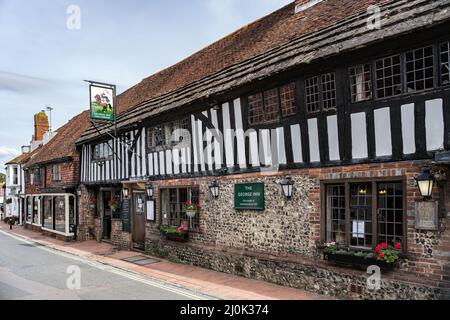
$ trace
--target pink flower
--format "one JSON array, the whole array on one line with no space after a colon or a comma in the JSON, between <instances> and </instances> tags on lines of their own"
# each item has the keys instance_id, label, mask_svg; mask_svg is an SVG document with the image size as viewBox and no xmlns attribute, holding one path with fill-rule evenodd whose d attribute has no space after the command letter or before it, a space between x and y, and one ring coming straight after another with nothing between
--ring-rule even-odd
<instances>
[{"instance_id":1,"label":"pink flower","mask_svg":"<svg viewBox=\"0 0 450 320\"><path fill-rule=\"evenodd\" d=\"M395 249L397 250L401 250L401 244L397 243L396 245L395 243Z\"/></svg>"},{"instance_id":2,"label":"pink flower","mask_svg":"<svg viewBox=\"0 0 450 320\"><path fill-rule=\"evenodd\" d=\"M384 249L388 248L387 247L387 244L383 242L383 243L380 244L380 246Z\"/></svg>"},{"instance_id":3,"label":"pink flower","mask_svg":"<svg viewBox=\"0 0 450 320\"><path fill-rule=\"evenodd\" d=\"M380 253L382 249L380 246L377 246L375 250L377 253Z\"/></svg>"},{"instance_id":4,"label":"pink flower","mask_svg":"<svg viewBox=\"0 0 450 320\"><path fill-rule=\"evenodd\" d=\"M380 260L383 260L385 258L384 254L380 253L378 256L379 261Z\"/></svg>"}]
</instances>

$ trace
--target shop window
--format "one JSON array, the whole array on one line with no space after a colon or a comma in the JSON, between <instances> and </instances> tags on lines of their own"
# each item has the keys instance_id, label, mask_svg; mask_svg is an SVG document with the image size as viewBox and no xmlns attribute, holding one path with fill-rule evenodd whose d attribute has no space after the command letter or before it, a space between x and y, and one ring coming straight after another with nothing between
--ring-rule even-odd
<instances>
[{"instance_id":1,"label":"shop window","mask_svg":"<svg viewBox=\"0 0 450 320\"><path fill-rule=\"evenodd\" d=\"M44 199L43 203L44 207L43 214L43 227L47 229L53 230L54 227L53 222L53 197L47 196Z\"/></svg>"},{"instance_id":2,"label":"shop window","mask_svg":"<svg viewBox=\"0 0 450 320\"><path fill-rule=\"evenodd\" d=\"M65 212L66 205L65 196L57 196L59 197L54 197L53 204L54 218L55 222L55 226L54 230L65 233L66 231L66 210Z\"/></svg>"},{"instance_id":3,"label":"shop window","mask_svg":"<svg viewBox=\"0 0 450 320\"><path fill-rule=\"evenodd\" d=\"M194 204L199 204L199 188L177 188L175 189L160 189L161 213L163 224L166 225L178 227L182 224L189 224L189 230L198 231L199 227L199 213L193 218L188 217L184 209L187 201Z\"/></svg>"},{"instance_id":4,"label":"shop window","mask_svg":"<svg viewBox=\"0 0 450 320\"><path fill-rule=\"evenodd\" d=\"M445 42L440 45L440 64L441 80L441 84L444 85L450 84L450 42Z\"/></svg>"},{"instance_id":5,"label":"shop window","mask_svg":"<svg viewBox=\"0 0 450 320\"><path fill-rule=\"evenodd\" d=\"M364 101L372 99L372 69L370 64L363 64L365 65L360 65L352 67L349 71L350 73L350 79L351 99L352 103Z\"/></svg>"},{"instance_id":6,"label":"shop window","mask_svg":"<svg viewBox=\"0 0 450 320\"><path fill-rule=\"evenodd\" d=\"M61 175L60 168L60 164L54 164L52 167L53 181L57 182L60 181L61 181Z\"/></svg>"},{"instance_id":7,"label":"shop window","mask_svg":"<svg viewBox=\"0 0 450 320\"><path fill-rule=\"evenodd\" d=\"M408 93L413 92L429 89L434 87L434 61L433 46L422 48L410 51L405 54L406 81Z\"/></svg>"},{"instance_id":8,"label":"shop window","mask_svg":"<svg viewBox=\"0 0 450 320\"><path fill-rule=\"evenodd\" d=\"M347 183L326 186L325 230L326 242L335 242L354 247L361 247L372 248L381 242L385 242L390 245L397 243L404 243L405 239L404 228L404 222L405 214L403 184L400 182L388 182L384 183L370 182L360 182L354 183L351 182Z\"/></svg>"},{"instance_id":9,"label":"shop window","mask_svg":"<svg viewBox=\"0 0 450 320\"><path fill-rule=\"evenodd\" d=\"M275 88L251 95L248 98L248 121L250 125L257 125L273 123L281 120L281 117L288 117L295 114L295 83L290 83L279 88Z\"/></svg>"},{"instance_id":10,"label":"shop window","mask_svg":"<svg viewBox=\"0 0 450 320\"><path fill-rule=\"evenodd\" d=\"M27 209L26 214L26 222L28 223L32 223L33 205L33 197L30 197L30 196L26 198L27 206L26 204Z\"/></svg>"},{"instance_id":11,"label":"shop window","mask_svg":"<svg viewBox=\"0 0 450 320\"><path fill-rule=\"evenodd\" d=\"M377 98L385 98L399 95L403 93L402 87L401 72L401 59L399 54L394 56L388 57L380 59L375 62L376 86Z\"/></svg>"},{"instance_id":12,"label":"shop window","mask_svg":"<svg viewBox=\"0 0 450 320\"><path fill-rule=\"evenodd\" d=\"M104 161L112 159L113 155L112 144L109 140L109 142L100 143L95 145L93 148L93 160L98 161Z\"/></svg>"},{"instance_id":13,"label":"shop window","mask_svg":"<svg viewBox=\"0 0 450 320\"><path fill-rule=\"evenodd\" d=\"M32 206L32 223L35 224L39 224L40 206L40 197L36 197L38 196L31 198L33 199Z\"/></svg>"},{"instance_id":14,"label":"shop window","mask_svg":"<svg viewBox=\"0 0 450 320\"><path fill-rule=\"evenodd\" d=\"M305 80L305 89L306 107L308 112L311 113L322 111L326 111L335 109L337 104L336 99L336 90L335 73L329 73L309 78Z\"/></svg>"}]
</instances>

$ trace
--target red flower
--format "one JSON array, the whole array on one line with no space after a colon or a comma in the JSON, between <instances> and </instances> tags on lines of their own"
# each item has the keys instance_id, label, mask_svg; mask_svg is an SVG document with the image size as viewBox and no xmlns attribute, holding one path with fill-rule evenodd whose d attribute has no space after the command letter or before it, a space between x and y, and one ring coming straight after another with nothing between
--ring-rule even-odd
<instances>
[{"instance_id":1,"label":"red flower","mask_svg":"<svg viewBox=\"0 0 450 320\"><path fill-rule=\"evenodd\" d=\"M380 246L377 246L375 250L377 253L380 253L382 249Z\"/></svg>"},{"instance_id":2,"label":"red flower","mask_svg":"<svg viewBox=\"0 0 450 320\"><path fill-rule=\"evenodd\" d=\"M190 206L191 202L190 204L190 201L186 201L185 204L186 206Z\"/></svg>"},{"instance_id":3,"label":"red flower","mask_svg":"<svg viewBox=\"0 0 450 320\"><path fill-rule=\"evenodd\" d=\"M385 258L384 254L380 253L378 256L379 259L382 260Z\"/></svg>"},{"instance_id":4,"label":"red flower","mask_svg":"<svg viewBox=\"0 0 450 320\"><path fill-rule=\"evenodd\" d=\"M396 245L395 243L395 249L397 250L401 250L401 244L397 243Z\"/></svg>"},{"instance_id":5,"label":"red flower","mask_svg":"<svg viewBox=\"0 0 450 320\"><path fill-rule=\"evenodd\" d=\"M384 249L388 248L387 247L387 244L383 242L383 243L380 244L380 246Z\"/></svg>"}]
</instances>

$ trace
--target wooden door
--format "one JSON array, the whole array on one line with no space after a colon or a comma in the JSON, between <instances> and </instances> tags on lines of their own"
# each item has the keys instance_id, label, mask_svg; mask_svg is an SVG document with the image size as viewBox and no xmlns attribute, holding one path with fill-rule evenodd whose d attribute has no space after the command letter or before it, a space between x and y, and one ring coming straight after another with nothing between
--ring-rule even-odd
<instances>
[{"instance_id":1,"label":"wooden door","mask_svg":"<svg viewBox=\"0 0 450 320\"><path fill-rule=\"evenodd\" d=\"M109 203L111 199L111 192L109 191L104 191L103 194L103 214L102 212L103 220L103 239L108 240L112 239L111 238L112 220L112 211Z\"/></svg>"},{"instance_id":2,"label":"wooden door","mask_svg":"<svg viewBox=\"0 0 450 320\"><path fill-rule=\"evenodd\" d=\"M146 211L145 204L145 193L143 192L133 193L133 233L132 231L133 237L133 246L138 249L145 250L145 236L146 216L145 209Z\"/></svg>"}]
</instances>

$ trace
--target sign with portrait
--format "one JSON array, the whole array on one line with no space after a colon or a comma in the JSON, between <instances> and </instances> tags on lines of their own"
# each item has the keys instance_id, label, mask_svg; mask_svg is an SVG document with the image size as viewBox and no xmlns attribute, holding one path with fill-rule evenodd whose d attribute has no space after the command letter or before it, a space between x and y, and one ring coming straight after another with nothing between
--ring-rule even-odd
<instances>
[{"instance_id":1,"label":"sign with portrait","mask_svg":"<svg viewBox=\"0 0 450 320\"><path fill-rule=\"evenodd\" d=\"M95 120L114 121L115 119L115 91L114 86L109 87L101 85L91 84L90 87L90 101L91 119Z\"/></svg>"}]
</instances>

